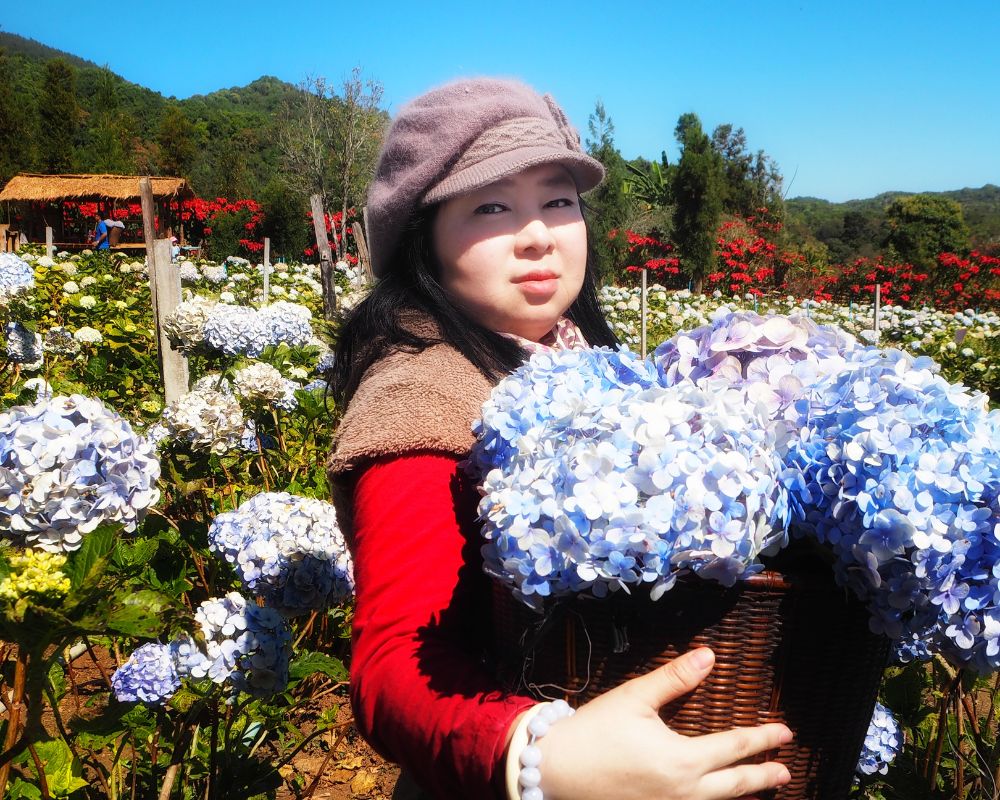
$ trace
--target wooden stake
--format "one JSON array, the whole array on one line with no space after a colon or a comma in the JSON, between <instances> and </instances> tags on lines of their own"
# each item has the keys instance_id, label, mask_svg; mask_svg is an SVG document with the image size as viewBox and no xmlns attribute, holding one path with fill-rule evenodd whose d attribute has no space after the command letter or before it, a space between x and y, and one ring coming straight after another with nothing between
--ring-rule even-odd
<instances>
[{"instance_id":1,"label":"wooden stake","mask_svg":"<svg viewBox=\"0 0 1000 800\"><path fill-rule=\"evenodd\" d=\"M157 239L154 246L154 255L150 267L150 284L155 286L156 305L155 328L159 351L165 403L169 404L188 392L189 375L187 357L172 348L163 328L163 320L181 303L181 286L179 270L171 263L171 243L169 239Z\"/></svg>"},{"instance_id":2,"label":"wooden stake","mask_svg":"<svg viewBox=\"0 0 1000 800\"><path fill-rule=\"evenodd\" d=\"M641 271L641 288L640 309L641 325L640 348L640 357L645 360L647 350L647 271L644 267Z\"/></svg>"},{"instance_id":3,"label":"wooden stake","mask_svg":"<svg viewBox=\"0 0 1000 800\"><path fill-rule=\"evenodd\" d=\"M46 225L45 232L46 246L46 254L49 258L53 258L55 251L53 235L53 230L51 226Z\"/></svg>"},{"instance_id":4,"label":"wooden stake","mask_svg":"<svg viewBox=\"0 0 1000 800\"><path fill-rule=\"evenodd\" d=\"M326 233L325 218L321 195L313 194L310 199L316 243L320 259L321 279L323 299L324 318L331 321L336 318L336 299L332 251Z\"/></svg>"},{"instance_id":5,"label":"wooden stake","mask_svg":"<svg viewBox=\"0 0 1000 800\"><path fill-rule=\"evenodd\" d=\"M374 283L374 277L368 249L362 225L355 221L352 226L352 231L358 251L359 259L362 268L366 276L368 283Z\"/></svg>"},{"instance_id":6,"label":"wooden stake","mask_svg":"<svg viewBox=\"0 0 1000 800\"><path fill-rule=\"evenodd\" d=\"M269 296L270 257L270 238L264 237L264 244L262 270L263 276L263 303L267 304Z\"/></svg>"}]
</instances>

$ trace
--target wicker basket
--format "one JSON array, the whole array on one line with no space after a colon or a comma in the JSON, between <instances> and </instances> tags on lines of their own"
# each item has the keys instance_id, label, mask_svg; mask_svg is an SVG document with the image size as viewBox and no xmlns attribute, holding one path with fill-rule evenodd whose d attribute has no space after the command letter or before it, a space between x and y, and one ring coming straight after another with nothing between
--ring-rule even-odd
<instances>
[{"instance_id":1,"label":"wicker basket","mask_svg":"<svg viewBox=\"0 0 1000 800\"><path fill-rule=\"evenodd\" d=\"M814 557L800 553L784 557L782 563L730 589L696 578L683 579L656 603L644 595L618 593L602 601L582 598L556 604L543 618L515 600L506 586L494 586L495 645L501 658L501 673L512 689L548 698L563 697L576 706L697 646L710 646L716 653L715 669L694 692L663 708L661 715L674 730L690 736L777 721L786 723L796 734L792 743L765 756L783 762L792 774L790 783L773 793L760 795L782 800L840 800L847 797L889 652L889 640L869 632L866 609L850 594L834 584L830 567Z\"/></svg>"}]
</instances>

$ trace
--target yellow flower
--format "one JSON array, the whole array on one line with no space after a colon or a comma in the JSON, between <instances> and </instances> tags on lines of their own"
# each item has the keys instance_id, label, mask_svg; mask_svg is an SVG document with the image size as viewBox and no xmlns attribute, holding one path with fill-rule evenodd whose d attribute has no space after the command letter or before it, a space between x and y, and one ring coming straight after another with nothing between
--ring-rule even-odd
<instances>
[{"instance_id":1,"label":"yellow flower","mask_svg":"<svg viewBox=\"0 0 1000 800\"><path fill-rule=\"evenodd\" d=\"M23 598L38 602L55 601L65 596L71 588L71 581L61 570L67 560L65 555L29 549L10 557L11 572L0 584L0 600L6 601L13 605Z\"/></svg>"}]
</instances>

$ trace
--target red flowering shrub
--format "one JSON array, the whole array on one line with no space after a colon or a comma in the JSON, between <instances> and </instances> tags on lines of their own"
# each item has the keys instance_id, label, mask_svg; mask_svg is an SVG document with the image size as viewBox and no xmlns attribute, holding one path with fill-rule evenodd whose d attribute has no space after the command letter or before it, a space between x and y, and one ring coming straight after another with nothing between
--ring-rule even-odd
<instances>
[{"instance_id":1,"label":"red flowering shrub","mask_svg":"<svg viewBox=\"0 0 1000 800\"><path fill-rule=\"evenodd\" d=\"M772 290L783 290L787 287L786 277L789 270L804 260L800 253L781 249L773 240L783 227L781 222L766 208L760 208L757 214L744 218L730 219L721 224L717 234L716 270L705 276L704 288L707 293L719 289L725 293L738 294L749 293L759 295Z\"/></svg>"},{"instance_id":2,"label":"red flowering shrub","mask_svg":"<svg viewBox=\"0 0 1000 800\"><path fill-rule=\"evenodd\" d=\"M613 229L609 233L610 240L624 240L627 256L626 272L638 276L642 269L648 270L650 279L655 282L668 287L681 287L685 282L680 275L679 260L673 253L673 245L651 235L642 235L630 230L621 231Z\"/></svg>"}]
</instances>

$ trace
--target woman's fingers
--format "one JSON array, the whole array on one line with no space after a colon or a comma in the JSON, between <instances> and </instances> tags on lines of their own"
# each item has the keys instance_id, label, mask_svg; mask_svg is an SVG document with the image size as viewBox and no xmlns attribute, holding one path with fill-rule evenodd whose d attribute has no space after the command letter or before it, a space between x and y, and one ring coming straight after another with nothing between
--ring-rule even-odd
<instances>
[{"instance_id":1,"label":"woman's fingers","mask_svg":"<svg viewBox=\"0 0 1000 800\"><path fill-rule=\"evenodd\" d=\"M703 735L691 740L697 747L707 771L717 770L769 750L775 750L792 740L792 733L785 725L778 723L772 723L756 727L734 729L717 733Z\"/></svg>"},{"instance_id":2,"label":"woman's fingers","mask_svg":"<svg viewBox=\"0 0 1000 800\"><path fill-rule=\"evenodd\" d=\"M699 792L697 796L709 800L718 800L740 798L784 785L791 779L787 767L775 762L754 765L741 765L711 772L702 777L698 784Z\"/></svg>"},{"instance_id":3,"label":"woman's fingers","mask_svg":"<svg viewBox=\"0 0 1000 800\"><path fill-rule=\"evenodd\" d=\"M700 648L689 652L644 675L626 682L608 694L617 693L626 694L649 706L654 711L674 699L692 690L707 676L714 664L714 654L709 648Z\"/></svg>"}]
</instances>

